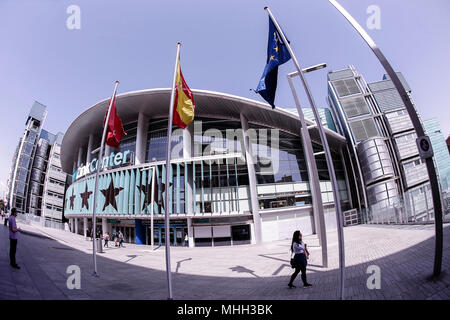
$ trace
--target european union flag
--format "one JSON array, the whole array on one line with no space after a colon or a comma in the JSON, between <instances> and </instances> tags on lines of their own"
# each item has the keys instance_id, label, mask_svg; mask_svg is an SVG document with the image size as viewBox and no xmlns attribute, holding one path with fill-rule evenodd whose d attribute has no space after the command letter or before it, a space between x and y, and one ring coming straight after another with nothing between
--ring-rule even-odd
<instances>
[{"instance_id":1,"label":"european union flag","mask_svg":"<svg viewBox=\"0 0 450 320\"><path fill-rule=\"evenodd\" d=\"M286 46L279 35L273 22L269 16L269 34L268 39L267 60L265 68L259 83L255 92L259 93L273 108L275 108L274 101L277 84L278 66L288 61L291 57Z\"/></svg>"}]
</instances>

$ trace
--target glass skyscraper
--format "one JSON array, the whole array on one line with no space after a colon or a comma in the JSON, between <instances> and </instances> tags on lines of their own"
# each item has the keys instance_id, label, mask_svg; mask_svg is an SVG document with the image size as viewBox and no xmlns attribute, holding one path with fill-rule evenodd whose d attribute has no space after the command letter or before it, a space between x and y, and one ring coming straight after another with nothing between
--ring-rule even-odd
<instances>
[{"instance_id":1,"label":"glass skyscraper","mask_svg":"<svg viewBox=\"0 0 450 320\"><path fill-rule=\"evenodd\" d=\"M9 208L16 207L19 214L27 214L37 217L43 217L42 219L38 218L43 224L48 226L55 222L62 222L63 218L63 212L64 194L67 176L62 170L59 155L63 134L59 133L55 135L43 129L43 125L45 121L47 113L46 106L38 102L34 102L27 119L24 133L19 142L13 157L12 164L7 185L7 204Z\"/></svg>"},{"instance_id":2,"label":"glass skyscraper","mask_svg":"<svg viewBox=\"0 0 450 320\"><path fill-rule=\"evenodd\" d=\"M361 182L358 189L360 205L363 220L376 223L425 221L433 219L432 200L428 175L424 161L420 158L416 144L416 135L411 120L399 94L390 79L385 75L381 81L367 83L354 67L350 65L348 69L328 73L328 100L337 121L338 132L346 136L352 160L353 172L356 180ZM397 73L409 94L411 90L401 73Z\"/></svg>"}]
</instances>

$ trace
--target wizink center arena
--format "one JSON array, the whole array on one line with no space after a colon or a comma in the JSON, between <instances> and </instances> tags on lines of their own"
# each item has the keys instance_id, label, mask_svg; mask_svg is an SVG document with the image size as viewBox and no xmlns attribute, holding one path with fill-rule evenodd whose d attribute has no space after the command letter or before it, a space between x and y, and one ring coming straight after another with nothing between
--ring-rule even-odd
<instances>
[{"instance_id":1,"label":"wizink center arena","mask_svg":"<svg viewBox=\"0 0 450 320\"><path fill-rule=\"evenodd\" d=\"M127 134L122 140L119 149L107 146L101 164L95 151L100 145L103 121L109 99L105 99L89 108L70 124L62 142L61 155L63 170L74 175L65 195L65 217L69 219L73 231L84 235L92 228L95 170L100 169L97 217L97 224L103 233L121 230L128 243L164 245L166 231L170 236L170 244L174 246L217 246L256 243L289 238L294 230L300 229L304 235L318 232L318 228L334 229L336 224L332 190L323 150L315 123L307 119L306 128L302 128L298 116L287 109L272 109L269 105L244 98L217 92L193 90L196 108L194 121L185 130L174 126L171 141L172 158L170 169L165 166L170 89L151 89L120 94L116 98L116 106ZM349 163L345 138L334 131L334 126L330 123L325 130L333 156L343 210L348 211L357 206L351 199L355 184ZM164 226L164 217L166 209L170 214L170 227L167 231ZM164 208L164 197L169 197L169 208ZM166 170L170 170L170 182L165 182ZM323 113L325 119L331 115Z\"/></svg>"}]
</instances>

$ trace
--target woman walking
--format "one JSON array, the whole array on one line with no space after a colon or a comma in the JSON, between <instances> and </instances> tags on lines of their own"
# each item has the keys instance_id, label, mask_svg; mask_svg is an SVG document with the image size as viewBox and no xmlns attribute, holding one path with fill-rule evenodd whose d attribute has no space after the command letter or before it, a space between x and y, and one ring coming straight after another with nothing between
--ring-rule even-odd
<instances>
[{"instance_id":1,"label":"woman walking","mask_svg":"<svg viewBox=\"0 0 450 320\"><path fill-rule=\"evenodd\" d=\"M124 236L123 235L121 231L120 230L118 235L119 241L119 247L123 247Z\"/></svg>"},{"instance_id":2,"label":"woman walking","mask_svg":"<svg viewBox=\"0 0 450 320\"><path fill-rule=\"evenodd\" d=\"M104 247L108 247L109 235L107 231L104 235Z\"/></svg>"},{"instance_id":3,"label":"woman walking","mask_svg":"<svg viewBox=\"0 0 450 320\"><path fill-rule=\"evenodd\" d=\"M293 285L293 282L297 276L301 270L301 277L304 287L311 287L312 285L307 282L306 275L307 258L309 257L309 253L306 247L306 245L302 240L302 235L298 229L293 234L290 251L295 254L294 255L292 266L295 270L290 279L290 281L288 284L289 288L293 288L297 287Z\"/></svg>"}]
</instances>

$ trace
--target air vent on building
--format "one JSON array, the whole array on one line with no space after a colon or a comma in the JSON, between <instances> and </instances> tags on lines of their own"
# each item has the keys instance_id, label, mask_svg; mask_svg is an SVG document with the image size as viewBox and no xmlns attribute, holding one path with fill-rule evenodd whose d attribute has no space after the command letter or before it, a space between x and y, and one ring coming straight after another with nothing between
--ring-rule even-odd
<instances>
[{"instance_id":1,"label":"air vent on building","mask_svg":"<svg viewBox=\"0 0 450 320\"><path fill-rule=\"evenodd\" d=\"M333 82L333 84L340 98L341 97L342 97L354 94L361 93L361 92L354 78L350 78L348 79L338 80Z\"/></svg>"},{"instance_id":2,"label":"air vent on building","mask_svg":"<svg viewBox=\"0 0 450 320\"><path fill-rule=\"evenodd\" d=\"M378 132L374 121L372 117L368 119L361 120L357 120L350 122L350 126L354 137L357 142L373 137L377 136Z\"/></svg>"},{"instance_id":3,"label":"air vent on building","mask_svg":"<svg viewBox=\"0 0 450 320\"><path fill-rule=\"evenodd\" d=\"M343 70L337 71L329 73L328 76L329 80L332 80L330 81L346 78L353 77L353 71L350 69L345 69Z\"/></svg>"},{"instance_id":4,"label":"air vent on building","mask_svg":"<svg viewBox=\"0 0 450 320\"><path fill-rule=\"evenodd\" d=\"M368 106L366 102L365 101L364 97L360 96L356 96L358 97L351 97L344 100L341 100L341 104L348 118L352 118L358 116L367 114L371 114Z\"/></svg>"},{"instance_id":5,"label":"air vent on building","mask_svg":"<svg viewBox=\"0 0 450 320\"><path fill-rule=\"evenodd\" d=\"M403 101L402 100L398 93L395 89L391 89L376 93L374 93L375 98L381 110L384 111L401 108L404 107Z\"/></svg>"}]
</instances>

